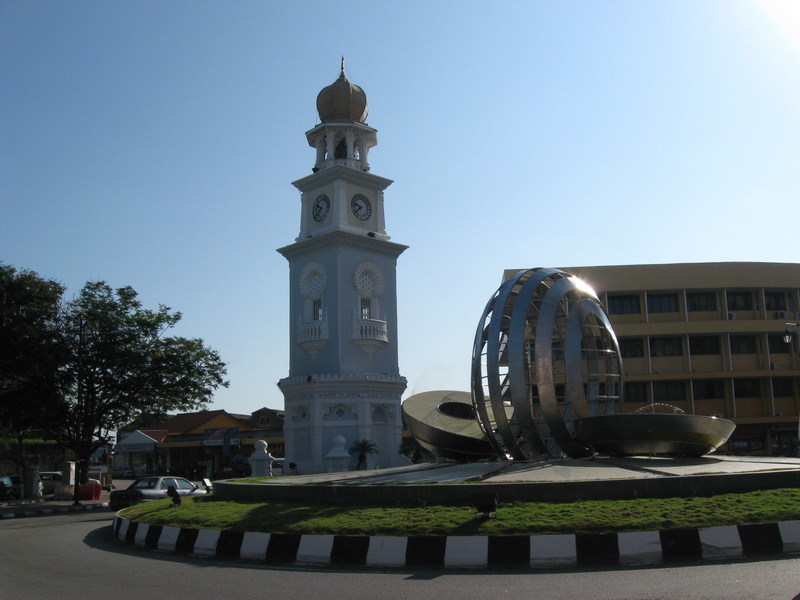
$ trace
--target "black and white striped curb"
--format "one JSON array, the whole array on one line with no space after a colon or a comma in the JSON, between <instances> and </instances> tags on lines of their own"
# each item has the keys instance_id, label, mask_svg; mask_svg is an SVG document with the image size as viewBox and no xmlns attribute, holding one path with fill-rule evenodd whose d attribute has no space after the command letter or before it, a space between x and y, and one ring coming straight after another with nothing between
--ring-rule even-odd
<instances>
[{"instance_id":1,"label":"black and white striped curb","mask_svg":"<svg viewBox=\"0 0 800 600\"><path fill-rule=\"evenodd\" d=\"M56 514L80 511L94 510L102 508L108 508L108 503L91 503L93 504L57 506L42 508L31 508L16 510L12 512L0 511L0 519L4 519L21 518L42 515Z\"/></svg>"},{"instance_id":2,"label":"black and white striped curb","mask_svg":"<svg viewBox=\"0 0 800 600\"><path fill-rule=\"evenodd\" d=\"M777 523L647 532L529 536L444 536L396 537L314 536L240 532L236 531L187 529L148 525L115 516L112 532L117 539L153 550L198 556L257 561L272 564L361 567L416 568L555 568L597 565L634 565L707 560L730 559L800 552L800 522Z\"/></svg>"}]
</instances>

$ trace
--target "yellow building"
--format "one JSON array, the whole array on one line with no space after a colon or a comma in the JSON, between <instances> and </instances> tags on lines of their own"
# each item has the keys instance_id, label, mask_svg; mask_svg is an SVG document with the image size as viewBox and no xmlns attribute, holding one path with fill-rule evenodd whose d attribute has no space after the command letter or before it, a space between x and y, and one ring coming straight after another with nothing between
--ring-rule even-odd
<instances>
[{"instance_id":1,"label":"yellow building","mask_svg":"<svg viewBox=\"0 0 800 600\"><path fill-rule=\"evenodd\" d=\"M650 403L668 403L692 414L721 416L738 424L726 448L719 449L739 454L797 455L798 449L798 416L800 412L800 361L797 331L800 307L800 264L762 263L692 263L680 264L578 267L563 267L593 287L607 311L619 340L625 371L625 413ZM787 344L783 338L788 323L794 338Z\"/></svg>"}]
</instances>

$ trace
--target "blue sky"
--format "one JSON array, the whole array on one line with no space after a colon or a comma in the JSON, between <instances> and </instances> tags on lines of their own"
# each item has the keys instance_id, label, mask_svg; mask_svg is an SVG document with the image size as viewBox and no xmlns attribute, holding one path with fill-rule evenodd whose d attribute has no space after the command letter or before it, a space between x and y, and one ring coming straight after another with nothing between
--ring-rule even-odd
<instances>
[{"instance_id":1,"label":"blue sky","mask_svg":"<svg viewBox=\"0 0 800 600\"><path fill-rule=\"evenodd\" d=\"M175 333L203 339L228 361L231 387L218 393L212 407L241 413L284 404L275 382L288 374L288 265L275 249L293 242L299 231L299 193L290 183L309 174L316 155L303 134L317 123L315 95L338 77L340 56L346 57L346 75L368 93L370 125L378 130L380 144L369 153L372 173L395 180L386 193L387 231L395 242L411 246L398 263L400 371L409 379L407 394L434 389L469 389L469 362L476 323L506 268L715 261L799 262L797 209L800 192L800 5L790 0L548 1L269 2L239 1L1 1L0 8L0 261L64 282L72 295L89 279L135 287L146 306L167 305L185 314Z\"/></svg>"}]
</instances>

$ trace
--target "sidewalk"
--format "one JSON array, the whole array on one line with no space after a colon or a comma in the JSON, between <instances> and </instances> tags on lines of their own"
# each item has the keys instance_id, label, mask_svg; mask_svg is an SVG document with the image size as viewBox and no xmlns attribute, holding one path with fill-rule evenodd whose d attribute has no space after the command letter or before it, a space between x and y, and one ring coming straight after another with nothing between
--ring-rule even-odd
<instances>
[{"instance_id":1,"label":"sidewalk","mask_svg":"<svg viewBox=\"0 0 800 600\"><path fill-rule=\"evenodd\" d=\"M103 490L100 500L81 500L79 505L75 506L72 500L53 500L51 495L36 499L28 499L0 502L0 519L20 518L33 516L91 510L108 509L109 491Z\"/></svg>"}]
</instances>

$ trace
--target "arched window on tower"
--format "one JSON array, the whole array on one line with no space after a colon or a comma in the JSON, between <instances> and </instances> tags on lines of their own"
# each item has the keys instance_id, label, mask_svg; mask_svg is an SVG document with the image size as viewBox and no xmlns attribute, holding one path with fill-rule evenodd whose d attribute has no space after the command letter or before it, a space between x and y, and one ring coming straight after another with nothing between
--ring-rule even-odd
<instances>
[{"instance_id":1,"label":"arched window on tower","mask_svg":"<svg viewBox=\"0 0 800 600\"><path fill-rule=\"evenodd\" d=\"M363 297L360 300L360 319L372 319L372 310L371 312L372 305L371 298Z\"/></svg>"},{"instance_id":2,"label":"arched window on tower","mask_svg":"<svg viewBox=\"0 0 800 600\"><path fill-rule=\"evenodd\" d=\"M314 298L312 301L312 310L311 321L319 321L323 320L323 311L322 298Z\"/></svg>"},{"instance_id":3,"label":"arched window on tower","mask_svg":"<svg viewBox=\"0 0 800 600\"><path fill-rule=\"evenodd\" d=\"M386 283L385 277L378 265L371 261L364 261L357 266L354 273L354 285L357 291L358 304L354 308L354 319L353 339L370 356L388 342L387 324L381 315L380 298L385 291Z\"/></svg>"},{"instance_id":4,"label":"arched window on tower","mask_svg":"<svg viewBox=\"0 0 800 600\"><path fill-rule=\"evenodd\" d=\"M341 139L337 145L335 149L334 156L335 159L347 159L347 144L345 139Z\"/></svg>"}]
</instances>

